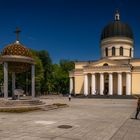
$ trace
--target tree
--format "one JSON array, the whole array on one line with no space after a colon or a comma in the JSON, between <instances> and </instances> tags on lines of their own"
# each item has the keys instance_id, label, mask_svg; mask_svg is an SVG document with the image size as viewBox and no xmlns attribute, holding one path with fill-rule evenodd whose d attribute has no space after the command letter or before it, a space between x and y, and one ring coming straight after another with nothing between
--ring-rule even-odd
<instances>
[{"instance_id":1,"label":"tree","mask_svg":"<svg viewBox=\"0 0 140 140\"><path fill-rule=\"evenodd\" d=\"M52 72L53 66L52 65L52 61L50 57L48 52L44 50L40 51L39 52L38 50L37 55L41 60L43 65L44 73L43 72L44 81L43 79L41 86L42 84L41 91L41 92L46 93L46 92L49 93L52 91L53 86L51 80L52 82Z\"/></svg>"},{"instance_id":2,"label":"tree","mask_svg":"<svg viewBox=\"0 0 140 140\"><path fill-rule=\"evenodd\" d=\"M42 61L36 56L34 56L35 62L36 62L35 69L35 85L36 93L40 95L42 85L41 85L44 79L43 74L44 70L43 69Z\"/></svg>"},{"instance_id":3,"label":"tree","mask_svg":"<svg viewBox=\"0 0 140 140\"><path fill-rule=\"evenodd\" d=\"M39 94L40 96L41 92L42 84L44 80L44 73L43 64L41 60L37 55L38 55L38 52L34 50L31 50L33 55L33 59L35 60L35 86L36 94Z\"/></svg>"},{"instance_id":4,"label":"tree","mask_svg":"<svg viewBox=\"0 0 140 140\"><path fill-rule=\"evenodd\" d=\"M69 71L73 69L74 69L74 63L73 61L65 60L60 60L60 63L58 64L53 64L48 52L44 50L40 51L31 50L32 54L33 54L33 58L35 61L35 86L36 94L40 94L53 92L56 93L60 93L64 94L69 92ZM26 93L31 93L31 69L29 69L29 71L22 73L16 74L16 81L17 87L19 87L26 91ZM3 82L3 67L4 66L0 65L0 82ZM9 89L11 89L11 74L9 73L10 74L9 79Z\"/></svg>"},{"instance_id":5,"label":"tree","mask_svg":"<svg viewBox=\"0 0 140 140\"><path fill-rule=\"evenodd\" d=\"M3 85L3 80L4 82L3 77L4 77L3 74L3 66L4 65L0 64L0 92L2 92L2 90L1 86Z\"/></svg>"},{"instance_id":6,"label":"tree","mask_svg":"<svg viewBox=\"0 0 140 140\"><path fill-rule=\"evenodd\" d=\"M59 93L61 93L61 87L60 82L63 77L65 77L63 71L60 66L59 64L54 64L53 67L53 71L52 75L53 79L52 77L52 83L53 87L52 91L58 94Z\"/></svg>"},{"instance_id":7,"label":"tree","mask_svg":"<svg viewBox=\"0 0 140 140\"><path fill-rule=\"evenodd\" d=\"M3 82L3 76L4 78L3 73L3 66L4 65L0 64L0 84L4 83Z\"/></svg>"},{"instance_id":8,"label":"tree","mask_svg":"<svg viewBox=\"0 0 140 140\"><path fill-rule=\"evenodd\" d=\"M72 61L63 59L61 60L60 61L60 65L63 70L68 74L69 74L69 70L70 72L73 68L74 70L74 61Z\"/></svg>"},{"instance_id":9,"label":"tree","mask_svg":"<svg viewBox=\"0 0 140 140\"><path fill-rule=\"evenodd\" d=\"M56 91L54 92L65 94L69 92L69 71L73 69L74 69L74 62L72 61L66 60L62 60L61 59L60 64L54 64L53 67L53 84L54 86L53 91Z\"/></svg>"},{"instance_id":10,"label":"tree","mask_svg":"<svg viewBox=\"0 0 140 140\"><path fill-rule=\"evenodd\" d=\"M41 86L42 86L41 84L44 79L43 76L43 67L42 62L37 55L37 52L34 50L29 50L31 51L33 55L33 59L35 60L35 89L36 95L39 95L41 90ZM19 87L23 89L27 95L31 94L31 68L30 66L29 70L23 73L16 74L16 83L17 87Z\"/></svg>"},{"instance_id":11,"label":"tree","mask_svg":"<svg viewBox=\"0 0 140 140\"><path fill-rule=\"evenodd\" d=\"M63 72L63 76L60 82L61 88L61 93L64 94L69 93L69 71L70 71L74 69L74 62L69 60L60 60L60 66Z\"/></svg>"}]
</instances>

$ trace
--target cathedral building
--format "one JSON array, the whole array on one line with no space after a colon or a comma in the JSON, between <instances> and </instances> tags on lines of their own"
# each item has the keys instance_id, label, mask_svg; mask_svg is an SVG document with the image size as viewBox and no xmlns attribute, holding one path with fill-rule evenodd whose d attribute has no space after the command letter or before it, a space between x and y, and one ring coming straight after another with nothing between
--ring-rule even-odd
<instances>
[{"instance_id":1,"label":"cathedral building","mask_svg":"<svg viewBox=\"0 0 140 140\"><path fill-rule=\"evenodd\" d=\"M102 58L97 61L83 61L75 62L75 69L69 72L70 82L70 93L75 95L80 94L84 94L85 96L98 94L101 95L133 95L140 94L140 59L138 59L134 58L134 39L132 30L128 24L121 22L120 17L120 15L118 11L116 11L114 21L105 26L101 34L100 47L101 53L101 57Z\"/></svg>"}]
</instances>

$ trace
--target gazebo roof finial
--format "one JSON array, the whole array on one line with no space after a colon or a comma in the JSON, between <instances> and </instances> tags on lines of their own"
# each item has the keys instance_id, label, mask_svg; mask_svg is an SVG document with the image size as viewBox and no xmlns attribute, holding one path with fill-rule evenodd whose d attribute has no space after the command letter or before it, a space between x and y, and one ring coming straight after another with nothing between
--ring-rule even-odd
<instances>
[{"instance_id":1,"label":"gazebo roof finial","mask_svg":"<svg viewBox=\"0 0 140 140\"><path fill-rule=\"evenodd\" d=\"M19 43L19 34L21 31L19 27L16 27L16 30L14 32L16 35L16 43Z\"/></svg>"}]
</instances>

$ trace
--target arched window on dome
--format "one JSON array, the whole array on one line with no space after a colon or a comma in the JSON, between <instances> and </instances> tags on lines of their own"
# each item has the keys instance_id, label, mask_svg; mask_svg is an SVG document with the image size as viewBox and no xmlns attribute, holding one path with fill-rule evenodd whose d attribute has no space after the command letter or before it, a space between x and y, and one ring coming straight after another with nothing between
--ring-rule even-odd
<instances>
[{"instance_id":1,"label":"arched window on dome","mask_svg":"<svg viewBox=\"0 0 140 140\"><path fill-rule=\"evenodd\" d=\"M105 48L105 55L108 56L108 48Z\"/></svg>"},{"instance_id":2,"label":"arched window on dome","mask_svg":"<svg viewBox=\"0 0 140 140\"><path fill-rule=\"evenodd\" d=\"M129 56L132 57L132 48L130 48L130 51L129 54L130 52Z\"/></svg>"},{"instance_id":3,"label":"arched window on dome","mask_svg":"<svg viewBox=\"0 0 140 140\"><path fill-rule=\"evenodd\" d=\"M115 51L116 51L114 46L113 48L112 46L112 56L115 56Z\"/></svg>"},{"instance_id":4,"label":"arched window on dome","mask_svg":"<svg viewBox=\"0 0 140 140\"><path fill-rule=\"evenodd\" d=\"M123 47L120 47L120 56L123 56Z\"/></svg>"}]
</instances>

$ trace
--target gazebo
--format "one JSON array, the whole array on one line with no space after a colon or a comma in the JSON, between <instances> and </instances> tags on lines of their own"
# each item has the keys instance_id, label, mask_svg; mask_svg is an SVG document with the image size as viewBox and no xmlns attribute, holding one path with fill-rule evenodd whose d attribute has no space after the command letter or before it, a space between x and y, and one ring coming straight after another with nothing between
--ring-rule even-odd
<instances>
[{"instance_id":1,"label":"gazebo","mask_svg":"<svg viewBox=\"0 0 140 140\"><path fill-rule=\"evenodd\" d=\"M32 99L36 98L35 97L35 62L32 56L32 54L30 50L20 43L19 38L19 33L21 32L19 28L16 28L16 32L15 30L16 36L16 41L13 43L8 45L3 49L0 57L0 61L2 62L4 70L4 98L7 99L8 99L8 73L9 71L12 75L12 96L14 96L14 91L16 87L16 75L17 73L21 73L25 72L31 68L31 89Z\"/></svg>"}]
</instances>

